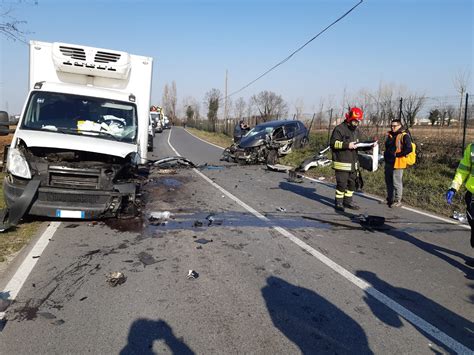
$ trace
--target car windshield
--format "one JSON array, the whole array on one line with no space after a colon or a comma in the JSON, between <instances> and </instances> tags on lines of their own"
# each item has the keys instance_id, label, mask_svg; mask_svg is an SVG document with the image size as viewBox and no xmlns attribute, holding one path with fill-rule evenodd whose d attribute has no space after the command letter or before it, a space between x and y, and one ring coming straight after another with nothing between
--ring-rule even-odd
<instances>
[{"instance_id":1,"label":"car windshield","mask_svg":"<svg viewBox=\"0 0 474 355\"><path fill-rule=\"evenodd\" d=\"M256 126L250 130L245 136L246 137L250 137L265 132L266 134L270 134L273 130L275 128L271 127L260 126Z\"/></svg>"},{"instance_id":2,"label":"car windshield","mask_svg":"<svg viewBox=\"0 0 474 355\"><path fill-rule=\"evenodd\" d=\"M137 123L136 106L131 103L99 98L60 93L44 92L34 92L31 96L21 128L27 129L51 131L64 134L87 135L105 139L134 143L137 135Z\"/></svg>"}]
</instances>

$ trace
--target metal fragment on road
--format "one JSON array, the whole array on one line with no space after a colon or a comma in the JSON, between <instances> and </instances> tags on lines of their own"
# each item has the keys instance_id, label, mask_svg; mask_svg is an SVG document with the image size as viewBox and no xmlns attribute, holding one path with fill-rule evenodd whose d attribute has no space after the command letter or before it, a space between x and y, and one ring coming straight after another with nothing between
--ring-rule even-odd
<instances>
[{"instance_id":1,"label":"metal fragment on road","mask_svg":"<svg viewBox=\"0 0 474 355\"><path fill-rule=\"evenodd\" d=\"M124 284L126 280L126 276L121 272L112 272L106 275L106 280L109 284L110 286L114 287L118 285Z\"/></svg>"},{"instance_id":2,"label":"metal fragment on road","mask_svg":"<svg viewBox=\"0 0 474 355\"><path fill-rule=\"evenodd\" d=\"M196 271L192 270L189 270L188 273L187 278L190 279L196 279L200 276L199 275Z\"/></svg>"},{"instance_id":3,"label":"metal fragment on road","mask_svg":"<svg viewBox=\"0 0 474 355\"><path fill-rule=\"evenodd\" d=\"M200 244L206 244L214 241L211 238L210 240L203 238L201 238L196 240L193 242Z\"/></svg>"}]
</instances>

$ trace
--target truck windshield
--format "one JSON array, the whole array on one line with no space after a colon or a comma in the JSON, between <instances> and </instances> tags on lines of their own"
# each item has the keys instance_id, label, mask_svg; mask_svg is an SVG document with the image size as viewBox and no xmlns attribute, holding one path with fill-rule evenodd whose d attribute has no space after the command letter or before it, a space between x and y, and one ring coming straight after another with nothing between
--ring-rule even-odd
<instances>
[{"instance_id":1,"label":"truck windshield","mask_svg":"<svg viewBox=\"0 0 474 355\"><path fill-rule=\"evenodd\" d=\"M49 92L33 92L30 98L26 112L21 128L27 129L51 131L64 134L87 135L99 138L134 143L137 135L137 123L136 106L132 103L99 98Z\"/></svg>"}]
</instances>

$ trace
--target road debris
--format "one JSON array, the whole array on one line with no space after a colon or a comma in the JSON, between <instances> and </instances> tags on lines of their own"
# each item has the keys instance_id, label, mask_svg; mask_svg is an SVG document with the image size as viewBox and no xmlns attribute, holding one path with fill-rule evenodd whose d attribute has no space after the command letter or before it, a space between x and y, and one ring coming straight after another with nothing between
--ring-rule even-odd
<instances>
[{"instance_id":1,"label":"road debris","mask_svg":"<svg viewBox=\"0 0 474 355\"><path fill-rule=\"evenodd\" d=\"M288 170L288 175L289 175L287 180L290 182L297 183L301 183L303 182L302 175L298 174L295 170L290 170L289 172Z\"/></svg>"},{"instance_id":2,"label":"road debris","mask_svg":"<svg viewBox=\"0 0 474 355\"><path fill-rule=\"evenodd\" d=\"M65 228L76 228L80 225L76 223L71 223L73 224L69 224L64 227Z\"/></svg>"},{"instance_id":3,"label":"road debris","mask_svg":"<svg viewBox=\"0 0 474 355\"><path fill-rule=\"evenodd\" d=\"M193 224L193 227L202 227L203 225L203 223L201 221L197 220L195 220Z\"/></svg>"},{"instance_id":4,"label":"road debris","mask_svg":"<svg viewBox=\"0 0 474 355\"><path fill-rule=\"evenodd\" d=\"M188 273L187 278L190 279L196 279L200 276L199 275L196 271L192 270L189 270Z\"/></svg>"},{"instance_id":5,"label":"road debris","mask_svg":"<svg viewBox=\"0 0 474 355\"><path fill-rule=\"evenodd\" d=\"M281 207L277 207L276 210L282 212L286 212L287 210L285 208Z\"/></svg>"},{"instance_id":6,"label":"road debris","mask_svg":"<svg viewBox=\"0 0 474 355\"><path fill-rule=\"evenodd\" d=\"M163 169L165 168L157 170L158 175L159 174L168 175L173 175L177 173L176 169Z\"/></svg>"},{"instance_id":7,"label":"road debris","mask_svg":"<svg viewBox=\"0 0 474 355\"><path fill-rule=\"evenodd\" d=\"M65 323L65 321L61 319L57 319L59 320L52 321L51 324L54 325L61 325Z\"/></svg>"},{"instance_id":8,"label":"road debris","mask_svg":"<svg viewBox=\"0 0 474 355\"><path fill-rule=\"evenodd\" d=\"M211 238L210 240L203 238L201 238L193 241L196 243L201 244L206 244L214 241Z\"/></svg>"},{"instance_id":9,"label":"road debris","mask_svg":"<svg viewBox=\"0 0 474 355\"><path fill-rule=\"evenodd\" d=\"M353 218L353 220L360 223L362 227L370 229L375 228L382 227L385 223L385 217L381 216L368 215L364 214L366 215L360 215Z\"/></svg>"},{"instance_id":10,"label":"road debris","mask_svg":"<svg viewBox=\"0 0 474 355\"><path fill-rule=\"evenodd\" d=\"M138 255L139 260L140 260L146 268L147 265L151 265L157 262L155 258L149 254L145 252L140 252Z\"/></svg>"},{"instance_id":11,"label":"road debris","mask_svg":"<svg viewBox=\"0 0 474 355\"><path fill-rule=\"evenodd\" d=\"M211 214L207 216L206 219L208 222L208 226L211 226L212 224L217 225L222 225L223 221L224 220L216 219L215 218L213 214Z\"/></svg>"},{"instance_id":12,"label":"road debris","mask_svg":"<svg viewBox=\"0 0 474 355\"><path fill-rule=\"evenodd\" d=\"M148 221L149 220L151 225L159 226L160 225L166 225L171 217L171 212L167 211L162 211L164 212L151 212L148 217Z\"/></svg>"},{"instance_id":13,"label":"road debris","mask_svg":"<svg viewBox=\"0 0 474 355\"><path fill-rule=\"evenodd\" d=\"M110 286L114 287L121 284L125 283L126 279L126 276L121 272L119 272L115 271L117 272L112 272L106 275L106 281L108 282Z\"/></svg>"},{"instance_id":14,"label":"road debris","mask_svg":"<svg viewBox=\"0 0 474 355\"><path fill-rule=\"evenodd\" d=\"M452 218L453 218L464 224L468 223L467 222L467 218L465 213L454 211L453 214Z\"/></svg>"}]
</instances>

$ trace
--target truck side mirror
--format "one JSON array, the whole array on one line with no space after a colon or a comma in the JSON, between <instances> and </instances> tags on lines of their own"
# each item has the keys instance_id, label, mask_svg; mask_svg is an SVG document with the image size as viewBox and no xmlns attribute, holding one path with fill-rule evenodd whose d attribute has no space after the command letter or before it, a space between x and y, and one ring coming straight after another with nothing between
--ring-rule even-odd
<instances>
[{"instance_id":1,"label":"truck side mirror","mask_svg":"<svg viewBox=\"0 0 474 355\"><path fill-rule=\"evenodd\" d=\"M0 111L0 136L5 136L9 134L9 116L7 112L5 111Z\"/></svg>"}]
</instances>

